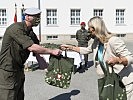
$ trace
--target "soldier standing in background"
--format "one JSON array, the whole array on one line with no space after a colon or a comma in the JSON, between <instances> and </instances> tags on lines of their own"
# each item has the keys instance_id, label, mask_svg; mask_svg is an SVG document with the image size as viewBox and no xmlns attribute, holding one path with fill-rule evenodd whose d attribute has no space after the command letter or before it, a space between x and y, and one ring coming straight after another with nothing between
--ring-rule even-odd
<instances>
[{"instance_id":1,"label":"soldier standing in background","mask_svg":"<svg viewBox=\"0 0 133 100\"><path fill-rule=\"evenodd\" d=\"M85 22L81 22L80 27L81 25L81 29L77 30L76 35L76 39L78 42L78 46L81 47L88 47L88 42L91 38L89 35L89 34L88 30L85 29L86 25L86 23ZM78 69L83 67L84 64L86 68L87 65L88 59L88 54L82 55L80 53L80 57L81 61L79 68L78 66Z\"/></svg>"}]
</instances>

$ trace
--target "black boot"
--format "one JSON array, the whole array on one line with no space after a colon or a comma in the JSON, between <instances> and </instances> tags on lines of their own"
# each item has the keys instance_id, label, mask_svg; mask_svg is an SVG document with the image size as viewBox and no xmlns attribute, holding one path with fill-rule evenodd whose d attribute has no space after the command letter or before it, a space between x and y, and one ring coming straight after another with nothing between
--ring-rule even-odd
<instances>
[{"instance_id":1,"label":"black boot","mask_svg":"<svg viewBox=\"0 0 133 100\"><path fill-rule=\"evenodd\" d=\"M85 62L85 67L88 67L88 61Z\"/></svg>"}]
</instances>

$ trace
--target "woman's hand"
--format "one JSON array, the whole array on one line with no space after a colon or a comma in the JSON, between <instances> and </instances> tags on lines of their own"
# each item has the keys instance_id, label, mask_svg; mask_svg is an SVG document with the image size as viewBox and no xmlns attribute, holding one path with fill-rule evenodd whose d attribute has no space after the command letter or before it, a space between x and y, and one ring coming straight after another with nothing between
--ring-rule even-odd
<instances>
[{"instance_id":1,"label":"woman's hand","mask_svg":"<svg viewBox=\"0 0 133 100\"><path fill-rule=\"evenodd\" d=\"M61 45L61 49L63 50L67 50L74 51L79 53L80 51L80 47L78 47L70 45Z\"/></svg>"},{"instance_id":2,"label":"woman's hand","mask_svg":"<svg viewBox=\"0 0 133 100\"><path fill-rule=\"evenodd\" d=\"M124 64L122 65L127 66L128 62L126 57L112 57L108 59L107 62L109 65L114 66L116 64Z\"/></svg>"},{"instance_id":3,"label":"woman's hand","mask_svg":"<svg viewBox=\"0 0 133 100\"><path fill-rule=\"evenodd\" d=\"M119 57L112 57L108 59L107 62L109 65L114 66L114 65L119 63Z\"/></svg>"},{"instance_id":4,"label":"woman's hand","mask_svg":"<svg viewBox=\"0 0 133 100\"><path fill-rule=\"evenodd\" d=\"M72 48L72 46L71 45L67 45L63 44L62 46L61 44L61 49L64 50L71 50Z\"/></svg>"}]
</instances>

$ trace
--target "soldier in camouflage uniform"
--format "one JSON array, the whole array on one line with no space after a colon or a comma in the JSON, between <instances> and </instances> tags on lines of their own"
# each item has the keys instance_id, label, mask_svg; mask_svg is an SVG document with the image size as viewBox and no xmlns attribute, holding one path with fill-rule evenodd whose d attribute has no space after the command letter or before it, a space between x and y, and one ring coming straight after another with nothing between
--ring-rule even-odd
<instances>
[{"instance_id":1,"label":"soldier in camouflage uniform","mask_svg":"<svg viewBox=\"0 0 133 100\"><path fill-rule=\"evenodd\" d=\"M81 24L81 29L79 29L76 33L76 39L78 42L78 46L81 47L88 47L88 41L91 39L90 34L88 31L88 30L85 29L86 24L84 23L86 22L81 22L80 26ZM88 54L82 55L80 54L81 61L80 65L79 69L80 68L84 65L87 66L88 58Z\"/></svg>"},{"instance_id":2,"label":"soldier in camouflage uniform","mask_svg":"<svg viewBox=\"0 0 133 100\"><path fill-rule=\"evenodd\" d=\"M39 45L39 40L38 40L36 35L33 31L32 27L35 26L36 26L40 23L40 19L41 11L37 8L29 8L25 10L25 21L21 22L18 22L14 23L7 28L4 35L2 43L2 46L0 54L0 100L24 100L24 83L25 79L24 68L24 64L28 58L30 53L31 52L33 52L36 56L39 63L40 61L38 60L42 60L39 54L49 54L56 55L60 54L60 50L54 50L46 48L43 48L43 47Z\"/></svg>"}]
</instances>

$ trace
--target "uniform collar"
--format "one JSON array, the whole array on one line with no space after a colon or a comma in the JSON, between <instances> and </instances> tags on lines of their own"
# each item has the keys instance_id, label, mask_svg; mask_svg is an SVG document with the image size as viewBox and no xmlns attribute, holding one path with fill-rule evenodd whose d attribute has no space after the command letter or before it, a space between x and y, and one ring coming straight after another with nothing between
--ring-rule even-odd
<instances>
[{"instance_id":1,"label":"uniform collar","mask_svg":"<svg viewBox=\"0 0 133 100\"><path fill-rule=\"evenodd\" d=\"M28 35L29 33L29 32L33 30L32 27L27 27L26 22L24 21L22 22L25 30Z\"/></svg>"},{"instance_id":2,"label":"uniform collar","mask_svg":"<svg viewBox=\"0 0 133 100\"><path fill-rule=\"evenodd\" d=\"M80 29L80 31L86 31L86 29L82 30L84 29Z\"/></svg>"}]
</instances>

